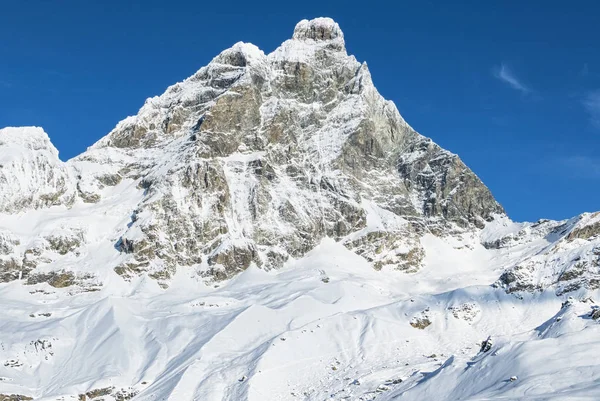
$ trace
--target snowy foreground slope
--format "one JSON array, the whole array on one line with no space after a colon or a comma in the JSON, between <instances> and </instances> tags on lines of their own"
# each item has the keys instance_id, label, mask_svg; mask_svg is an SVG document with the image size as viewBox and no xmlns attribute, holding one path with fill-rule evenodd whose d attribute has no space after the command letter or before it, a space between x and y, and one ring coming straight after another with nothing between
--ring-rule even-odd
<instances>
[{"instance_id":1,"label":"snowy foreground slope","mask_svg":"<svg viewBox=\"0 0 600 401\"><path fill-rule=\"evenodd\" d=\"M0 128L0 379L0 400L460 400L516 399L537 400L600 400L600 310L600 213L588 213L562 222L513 223L477 176L457 157L414 131L373 86L367 66L346 53L343 33L332 19L301 20L290 39L268 56L251 44L237 43L189 78L146 102L137 115L126 119L82 155L63 163L42 128ZM481 342L491 335L492 349L480 353Z\"/></svg>"}]
</instances>

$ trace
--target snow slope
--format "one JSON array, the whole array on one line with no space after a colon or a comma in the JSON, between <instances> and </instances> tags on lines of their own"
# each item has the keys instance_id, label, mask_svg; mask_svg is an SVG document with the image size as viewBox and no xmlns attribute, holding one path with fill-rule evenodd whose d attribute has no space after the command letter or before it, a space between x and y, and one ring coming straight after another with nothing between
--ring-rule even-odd
<instances>
[{"instance_id":1,"label":"snow slope","mask_svg":"<svg viewBox=\"0 0 600 401\"><path fill-rule=\"evenodd\" d=\"M597 367L597 363L591 355L597 348L597 340L600 328L597 321L590 319L591 302L575 302L559 310L556 314L536 328L508 338L500 338L498 344L487 353L470 358L450 357L439 367L431 372L415 375L383 399L414 400L431 399L444 400L520 399L535 400L596 400L600 393L600 372ZM440 392L440 387L448 391ZM511 377L517 379L511 382Z\"/></svg>"},{"instance_id":2,"label":"snow slope","mask_svg":"<svg viewBox=\"0 0 600 401\"><path fill-rule=\"evenodd\" d=\"M332 240L325 240L305 257L280 270L269 272L253 267L219 286L206 286L193 272L180 272L166 291L144 276L125 286L118 276L109 279L100 291L82 294L69 294L69 289L54 289L45 284L27 287L15 282L2 286L0 294L3 301L0 357L10 365L0 367L2 393L25 394L41 400L55 400L101 388L138 394L135 399L209 400L378 399L482 399L531 397L565 399L577 396L593 398L597 393L600 368L596 362L598 322L587 317L593 303L576 303L561 310L561 299L551 293L527 294L520 298L489 285L503 268L472 237L461 241L474 249L456 247L456 242L429 236L424 241L429 256L428 269L409 275L391 271L376 271L363 259ZM496 342L491 353L480 354L478 344L490 334ZM422 330L409 324L424 316L432 323ZM519 376L515 383L506 381L513 375Z\"/></svg>"}]
</instances>

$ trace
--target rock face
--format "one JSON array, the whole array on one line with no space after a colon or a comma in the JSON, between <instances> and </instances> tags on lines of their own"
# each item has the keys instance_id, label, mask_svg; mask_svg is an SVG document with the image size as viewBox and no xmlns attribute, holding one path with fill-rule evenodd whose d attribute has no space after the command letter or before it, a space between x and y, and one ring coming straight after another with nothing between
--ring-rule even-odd
<instances>
[{"instance_id":1,"label":"rock face","mask_svg":"<svg viewBox=\"0 0 600 401\"><path fill-rule=\"evenodd\" d=\"M36 268L70 257L80 258L79 245L102 240L112 269L126 279L146 274L166 285L177 268L192 267L209 280L225 280L254 264L264 269L278 268L291 258L300 258L328 236L370 261L375 269L391 268L413 273L422 267L426 254L420 239L426 233L442 236L479 231L496 220L509 221L488 189L458 157L419 134L406 123L393 103L384 99L374 87L368 67L346 53L343 33L337 23L325 17L298 23L291 38L267 56L255 46L241 42L226 50L189 78L168 88L163 95L148 99L137 115L121 121L109 134L79 156L63 164L41 128L8 128L0 131L0 212L11 213L48 207L80 208L88 214L113 216L114 225L92 240L71 220L60 225L61 237L51 237L52 225L34 243L8 229L0 235L0 271L3 282L26 277ZM548 284L526 278L536 262L526 257L505 272L498 282L510 291L537 288ZM596 235L596 224L570 232L567 242ZM562 273L560 282L592 266L592 257ZM487 248L501 249L511 240L496 237L482 241ZM77 283L76 275L62 283ZM31 278L55 277L45 273ZM595 277L585 285L595 286Z\"/></svg>"},{"instance_id":2,"label":"rock face","mask_svg":"<svg viewBox=\"0 0 600 401\"><path fill-rule=\"evenodd\" d=\"M280 266L291 257L301 257L325 237L333 237L373 261L378 268L386 266L417 270L423 257L416 227L456 225L464 229L481 226L503 210L479 179L456 157L415 132L400 116L394 104L382 98L373 85L367 65L346 54L343 34L336 22L323 18L299 23L290 39L268 56L251 44L239 43L217 56L212 62L185 81L169 88L164 95L148 100L137 116L124 120L111 133L74 161L95 160L109 153L118 152L133 160L141 147L150 155L148 162L128 166L129 176L138 177L146 195L122 237L135 243L131 258L117 270L126 276L148 270L166 278L180 265L206 264L205 275L220 279L229 277L254 263L267 269ZM390 230L375 232L368 227L368 208L374 214L389 213L407 219ZM388 249L386 256L378 257L377 249ZM400 254L392 251L405 248Z\"/></svg>"}]
</instances>

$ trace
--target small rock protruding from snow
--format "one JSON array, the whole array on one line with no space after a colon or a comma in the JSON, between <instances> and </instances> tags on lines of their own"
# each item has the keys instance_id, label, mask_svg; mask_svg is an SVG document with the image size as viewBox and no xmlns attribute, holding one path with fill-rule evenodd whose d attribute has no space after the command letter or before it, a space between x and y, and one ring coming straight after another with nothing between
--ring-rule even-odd
<instances>
[{"instance_id":1,"label":"small rock protruding from snow","mask_svg":"<svg viewBox=\"0 0 600 401\"><path fill-rule=\"evenodd\" d=\"M389 387L385 385L382 384L378 386L376 390L378 392L384 392L389 390Z\"/></svg>"},{"instance_id":2,"label":"small rock protruding from snow","mask_svg":"<svg viewBox=\"0 0 600 401\"><path fill-rule=\"evenodd\" d=\"M134 251L134 241L132 240L128 240L127 238L123 237L120 242L119 245L119 249L121 252L128 253L133 253Z\"/></svg>"},{"instance_id":3,"label":"small rock protruding from snow","mask_svg":"<svg viewBox=\"0 0 600 401\"><path fill-rule=\"evenodd\" d=\"M476 303L472 302L468 302L462 304L448 307L454 317L454 318L458 319L463 320L469 323L473 322L479 315L481 313L481 309Z\"/></svg>"},{"instance_id":4,"label":"small rock protruding from snow","mask_svg":"<svg viewBox=\"0 0 600 401\"><path fill-rule=\"evenodd\" d=\"M511 376L509 380L511 381L509 382L513 382L519 379L518 378L517 376L516 376Z\"/></svg>"},{"instance_id":5,"label":"small rock protruding from snow","mask_svg":"<svg viewBox=\"0 0 600 401\"><path fill-rule=\"evenodd\" d=\"M487 352L492 348L493 344L491 336L487 336L489 337L484 341L482 342L480 352Z\"/></svg>"},{"instance_id":6,"label":"small rock protruding from snow","mask_svg":"<svg viewBox=\"0 0 600 401\"><path fill-rule=\"evenodd\" d=\"M574 304L576 301L573 297L569 296L561 305L561 309L567 308L568 307Z\"/></svg>"},{"instance_id":7,"label":"small rock protruding from snow","mask_svg":"<svg viewBox=\"0 0 600 401\"><path fill-rule=\"evenodd\" d=\"M429 312L429 308L427 308L419 314L413 317L410 322L410 325L415 328L423 330L432 324L432 323Z\"/></svg>"}]
</instances>

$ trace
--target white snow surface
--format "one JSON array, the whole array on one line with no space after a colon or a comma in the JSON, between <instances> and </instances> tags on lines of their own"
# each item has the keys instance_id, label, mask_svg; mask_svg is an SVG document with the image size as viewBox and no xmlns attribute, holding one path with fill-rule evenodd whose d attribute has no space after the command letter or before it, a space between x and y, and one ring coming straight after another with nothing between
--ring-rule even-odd
<instances>
[{"instance_id":1,"label":"white snow surface","mask_svg":"<svg viewBox=\"0 0 600 401\"><path fill-rule=\"evenodd\" d=\"M561 299L548 292L515 297L490 285L502 269L503 254L491 255L472 235L448 240L429 235L422 238L428 254L427 268L409 275L393 271L375 271L366 261L332 240L325 240L303 259L292 262L279 271L266 272L253 267L221 285L208 287L191 271L180 271L167 291L159 288L155 281L142 277L127 285L115 273L105 272L105 284L99 292L78 294L44 285L28 286L15 282L0 286L2 302L0 340L0 392L23 394L42 400L60 400L95 389L110 387L136 394L135 400L308 400L475 399L594 399L600 390L600 369L596 357L600 324L588 317L594 301L573 302L561 310ZM432 323L422 331L410 325L411 320L426 315ZM495 342L491 352L480 354L478 345L490 334ZM90 252L90 264L103 265L101 248ZM517 382L507 380L516 374Z\"/></svg>"}]
</instances>

